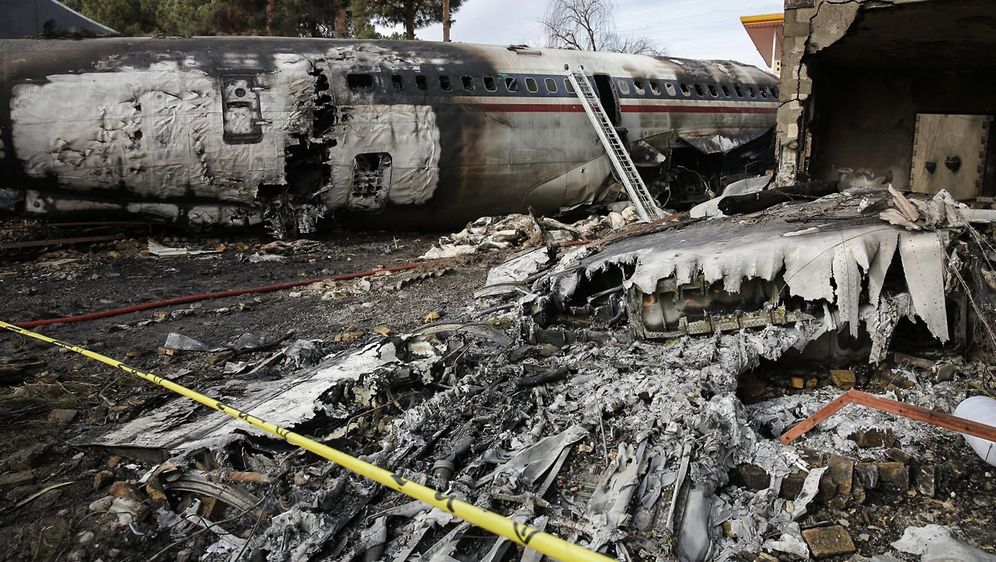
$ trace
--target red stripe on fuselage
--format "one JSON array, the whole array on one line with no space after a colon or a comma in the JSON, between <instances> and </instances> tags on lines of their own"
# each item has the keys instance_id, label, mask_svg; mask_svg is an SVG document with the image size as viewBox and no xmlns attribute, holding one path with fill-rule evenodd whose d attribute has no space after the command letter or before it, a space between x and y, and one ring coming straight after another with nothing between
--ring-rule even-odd
<instances>
[{"instance_id":1,"label":"red stripe on fuselage","mask_svg":"<svg viewBox=\"0 0 996 562\"><path fill-rule=\"evenodd\" d=\"M777 112L777 107L759 107L692 105L630 105L622 104L621 111L629 113L720 113L743 114L760 114L773 113ZM486 111L505 112L545 112L549 113L584 112L581 104L538 104L516 103L469 103L465 105Z\"/></svg>"},{"instance_id":2,"label":"red stripe on fuselage","mask_svg":"<svg viewBox=\"0 0 996 562\"><path fill-rule=\"evenodd\" d=\"M754 114L777 113L777 107L732 106L687 105L621 105L622 112L656 113L744 113Z\"/></svg>"}]
</instances>

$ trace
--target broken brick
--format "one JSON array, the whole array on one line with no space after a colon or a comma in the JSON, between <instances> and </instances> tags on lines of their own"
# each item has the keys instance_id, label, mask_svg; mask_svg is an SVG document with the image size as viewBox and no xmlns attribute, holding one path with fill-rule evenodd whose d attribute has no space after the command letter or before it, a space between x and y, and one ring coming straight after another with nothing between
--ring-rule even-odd
<instances>
[{"instance_id":1,"label":"broken brick","mask_svg":"<svg viewBox=\"0 0 996 562\"><path fill-rule=\"evenodd\" d=\"M834 454L829 458L828 469L820 480L820 490L824 500L841 507L851 499L854 461L848 458Z\"/></svg>"},{"instance_id":2,"label":"broken brick","mask_svg":"<svg viewBox=\"0 0 996 562\"><path fill-rule=\"evenodd\" d=\"M751 490L762 490L770 487L770 475L762 468L756 465L750 464L742 464L736 467L736 474L745 487Z\"/></svg>"},{"instance_id":3,"label":"broken brick","mask_svg":"<svg viewBox=\"0 0 996 562\"><path fill-rule=\"evenodd\" d=\"M809 548L813 558L823 558L853 553L856 549L852 540L846 529L838 524L830 526L807 529L801 531L802 536Z\"/></svg>"},{"instance_id":4,"label":"broken brick","mask_svg":"<svg viewBox=\"0 0 996 562\"><path fill-rule=\"evenodd\" d=\"M850 435L849 439L853 440L860 448L867 448L892 447L895 442L894 431L890 428L871 428L869 429L862 429Z\"/></svg>"},{"instance_id":5,"label":"broken brick","mask_svg":"<svg viewBox=\"0 0 996 562\"><path fill-rule=\"evenodd\" d=\"M796 471L784 478L781 485L779 493L779 497L786 499L794 500L801 493L807 474L806 472Z\"/></svg>"},{"instance_id":6,"label":"broken brick","mask_svg":"<svg viewBox=\"0 0 996 562\"><path fill-rule=\"evenodd\" d=\"M842 370L834 369L829 371L831 382L836 386L844 390L848 390L855 387L856 381L855 372L852 370Z\"/></svg>"},{"instance_id":7,"label":"broken brick","mask_svg":"<svg viewBox=\"0 0 996 562\"><path fill-rule=\"evenodd\" d=\"M913 456L908 453L899 449L894 448L890 448L885 451L885 456L890 459L905 464L912 464L913 460Z\"/></svg>"},{"instance_id":8,"label":"broken brick","mask_svg":"<svg viewBox=\"0 0 996 562\"><path fill-rule=\"evenodd\" d=\"M876 463L879 476L880 488L884 491L889 493L904 494L909 490L909 468L906 464L895 461L885 461Z\"/></svg>"}]
</instances>

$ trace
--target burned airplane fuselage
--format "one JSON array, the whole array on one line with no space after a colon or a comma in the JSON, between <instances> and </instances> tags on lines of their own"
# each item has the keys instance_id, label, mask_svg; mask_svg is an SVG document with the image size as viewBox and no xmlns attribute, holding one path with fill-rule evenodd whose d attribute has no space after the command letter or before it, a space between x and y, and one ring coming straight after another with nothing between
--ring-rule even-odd
<instances>
[{"instance_id":1,"label":"burned airplane fuselage","mask_svg":"<svg viewBox=\"0 0 996 562\"><path fill-rule=\"evenodd\" d=\"M310 231L324 214L375 226L447 228L484 215L534 210L549 214L618 196L610 164L576 96L565 83L564 68L582 65L649 184L680 200L731 169L741 173L769 147L763 138L773 127L777 101L776 78L746 64L629 55L442 43L263 38L117 38L74 41L13 40L0 43L0 205L30 213L130 213L188 225L241 225L261 223L268 214L279 230Z\"/></svg>"}]
</instances>

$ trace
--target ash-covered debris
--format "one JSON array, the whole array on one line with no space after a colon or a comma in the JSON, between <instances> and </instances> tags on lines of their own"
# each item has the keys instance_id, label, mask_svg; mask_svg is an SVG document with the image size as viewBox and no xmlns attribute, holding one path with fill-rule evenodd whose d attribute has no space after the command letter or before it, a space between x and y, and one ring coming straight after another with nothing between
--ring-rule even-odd
<instances>
[{"instance_id":1,"label":"ash-covered debris","mask_svg":"<svg viewBox=\"0 0 996 562\"><path fill-rule=\"evenodd\" d=\"M422 257L426 259L434 259L474 253L532 247L543 244L560 244L582 240L593 240L640 221L636 209L631 205L618 205L620 210L611 210L605 215L596 215L567 224L552 218L517 214L500 217L483 217L470 223L460 232L440 238L437 244Z\"/></svg>"},{"instance_id":2,"label":"ash-covered debris","mask_svg":"<svg viewBox=\"0 0 996 562\"><path fill-rule=\"evenodd\" d=\"M984 561L994 549L992 468L956 434L891 414L851 406L788 445L777 438L851 387L913 405L951 413L966 398L996 391L991 370L993 228L942 196L933 199L855 190L737 217L671 220L630 233L565 246L540 227L506 247L523 249L492 269L480 286L463 288L478 301L420 328L369 338L348 348L288 337L253 362L228 356L225 379L204 382L203 393L440 491L621 560L783 560L886 556L902 560L930 559L948 546ZM538 555L283 443L228 417L178 400L159 401L128 421L92 432L86 444L95 452L132 458L101 474L89 534L73 543L70 559L89 560L104 556L101 544L154 545L161 557L209 560L536 560ZM330 299L367 292L389 294L395 276L303 290ZM920 231L890 224L883 212L906 201L918 210ZM194 346L231 352L253 338L231 334ZM927 221L929 209L943 209L944 220Z\"/></svg>"}]
</instances>

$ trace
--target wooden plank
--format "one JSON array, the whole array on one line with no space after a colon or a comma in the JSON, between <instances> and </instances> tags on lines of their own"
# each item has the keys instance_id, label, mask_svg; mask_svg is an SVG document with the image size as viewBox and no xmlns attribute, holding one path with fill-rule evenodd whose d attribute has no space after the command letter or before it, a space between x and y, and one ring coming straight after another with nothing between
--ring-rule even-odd
<instances>
[{"instance_id":1,"label":"wooden plank","mask_svg":"<svg viewBox=\"0 0 996 562\"><path fill-rule=\"evenodd\" d=\"M917 421L990 441L996 442L996 427L972 421L946 413L876 396L853 389L844 393L805 420L794 426L780 437L781 443L788 444L812 429L850 403L854 403Z\"/></svg>"}]
</instances>

